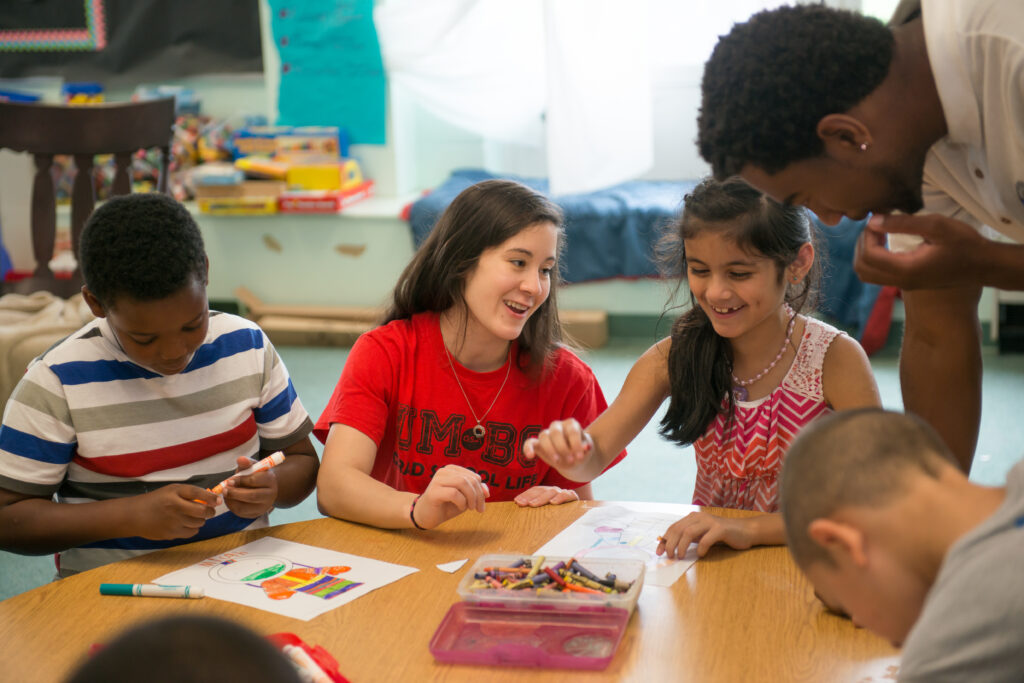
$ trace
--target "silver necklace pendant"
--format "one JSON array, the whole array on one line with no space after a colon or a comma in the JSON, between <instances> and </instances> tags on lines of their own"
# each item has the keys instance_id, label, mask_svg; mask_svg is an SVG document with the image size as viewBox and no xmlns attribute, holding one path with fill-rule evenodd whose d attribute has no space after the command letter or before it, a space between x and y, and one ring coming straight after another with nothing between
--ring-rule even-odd
<instances>
[{"instance_id":1,"label":"silver necklace pendant","mask_svg":"<svg viewBox=\"0 0 1024 683\"><path fill-rule=\"evenodd\" d=\"M485 428L479 423L478 423L472 428L472 432L475 437L479 439L483 439L486 434Z\"/></svg>"}]
</instances>

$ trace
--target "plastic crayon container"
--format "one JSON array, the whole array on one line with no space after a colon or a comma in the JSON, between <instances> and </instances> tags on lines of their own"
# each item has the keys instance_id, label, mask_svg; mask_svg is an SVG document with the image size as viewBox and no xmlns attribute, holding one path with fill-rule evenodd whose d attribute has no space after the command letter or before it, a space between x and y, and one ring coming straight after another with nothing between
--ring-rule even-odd
<instances>
[{"instance_id":1,"label":"plastic crayon container","mask_svg":"<svg viewBox=\"0 0 1024 683\"><path fill-rule=\"evenodd\" d=\"M430 643L431 653L441 662L489 665L585 669L603 669L609 664L625 630L642 588L645 565L641 561L592 558L542 557L512 554L482 555L466 573L457 589L462 600L454 604L441 622Z\"/></svg>"}]
</instances>

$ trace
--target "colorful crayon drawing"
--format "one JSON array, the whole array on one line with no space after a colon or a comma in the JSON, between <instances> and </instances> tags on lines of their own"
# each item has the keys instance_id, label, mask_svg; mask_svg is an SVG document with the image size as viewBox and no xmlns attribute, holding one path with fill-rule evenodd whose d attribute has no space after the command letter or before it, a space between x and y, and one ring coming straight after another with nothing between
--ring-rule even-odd
<instances>
[{"instance_id":1,"label":"colorful crayon drawing","mask_svg":"<svg viewBox=\"0 0 1024 683\"><path fill-rule=\"evenodd\" d=\"M209 575L213 580L225 583L245 584L260 589L270 598L276 600L286 600L298 592L324 599L329 599L364 584L341 578L337 575L350 571L352 567L345 565L333 565L318 567L299 564L282 557L259 555L227 557L210 568Z\"/></svg>"},{"instance_id":2,"label":"colorful crayon drawing","mask_svg":"<svg viewBox=\"0 0 1024 683\"><path fill-rule=\"evenodd\" d=\"M291 561L282 557L263 555L249 555L245 556L231 556L213 565L208 572L213 580L225 583L254 583L280 575L291 570L293 565Z\"/></svg>"},{"instance_id":3,"label":"colorful crayon drawing","mask_svg":"<svg viewBox=\"0 0 1024 683\"><path fill-rule=\"evenodd\" d=\"M574 554L578 557L595 556L604 558L623 559L636 559L646 561L656 557L654 551L651 547L651 531L615 525L598 525L593 530L597 537L591 545ZM654 546L657 544L657 532L653 532Z\"/></svg>"},{"instance_id":4,"label":"colorful crayon drawing","mask_svg":"<svg viewBox=\"0 0 1024 683\"><path fill-rule=\"evenodd\" d=\"M296 593L302 593L324 599L330 599L361 585L363 582L355 582L340 578L338 574L349 571L351 567L339 565L327 567L297 567L277 577L263 581L260 585L268 597L275 600L282 600L290 598Z\"/></svg>"},{"instance_id":5,"label":"colorful crayon drawing","mask_svg":"<svg viewBox=\"0 0 1024 683\"><path fill-rule=\"evenodd\" d=\"M258 540L205 559L188 567L159 577L156 581L176 585L194 585L203 587L208 598L222 599L306 621L417 571L413 568L267 536Z\"/></svg>"}]
</instances>

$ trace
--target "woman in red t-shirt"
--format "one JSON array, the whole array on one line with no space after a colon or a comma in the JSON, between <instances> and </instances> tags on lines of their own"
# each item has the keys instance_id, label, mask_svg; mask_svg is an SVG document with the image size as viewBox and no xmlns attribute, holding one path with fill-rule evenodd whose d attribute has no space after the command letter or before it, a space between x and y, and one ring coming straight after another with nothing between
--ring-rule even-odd
<instances>
[{"instance_id":1,"label":"woman in red t-shirt","mask_svg":"<svg viewBox=\"0 0 1024 683\"><path fill-rule=\"evenodd\" d=\"M561 210L542 195L513 181L491 180L472 185L455 198L400 276L383 324L360 337L352 348L332 398L313 431L326 444L318 479L318 503L322 513L385 528L432 528L467 510L483 510L485 500L513 500L524 507L556 504L592 497L589 485L566 479L545 463L524 457L521 445L553 420L570 414L587 425L606 408L606 401L590 368L562 344L555 295L558 279L557 260L564 237Z\"/></svg>"}]
</instances>

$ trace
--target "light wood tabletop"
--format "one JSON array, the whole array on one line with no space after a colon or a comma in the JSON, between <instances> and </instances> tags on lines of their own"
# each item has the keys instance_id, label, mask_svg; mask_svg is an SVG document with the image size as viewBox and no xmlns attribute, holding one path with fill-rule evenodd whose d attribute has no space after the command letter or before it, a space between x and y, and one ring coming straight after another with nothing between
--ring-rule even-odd
<instances>
[{"instance_id":1,"label":"light wood tabletop","mask_svg":"<svg viewBox=\"0 0 1024 683\"><path fill-rule=\"evenodd\" d=\"M459 598L455 588L476 557L493 552L531 553L590 508L609 503L585 502L523 510L512 503L489 503L484 514L466 513L433 531L387 531L326 518L243 532L154 553L99 568L0 601L0 679L44 683L63 680L87 654L91 644L106 642L136 622L176 613L211 614L236 620L263 634L291 632L331 653L339 661L339 670L354 683L369 681L522 681L527 674L532 681L693 681L703 683L761 681L892 681L899 653L883 640L824 609L782 546L737 551L717 546L670 587L645 586L614 658L604 671L534 670L435 663L427 645L445 613ZM306 622L211 598L192 600L99 596L101 582L143 583L267 535L412 567L421 570ZM452 575L435 568L437 564L465 558L471 562ZM687 513L689 506L650 504L650 510ZM721 514L737 516L749 513L708 509Z\"/></svg>"}]
</instances>

